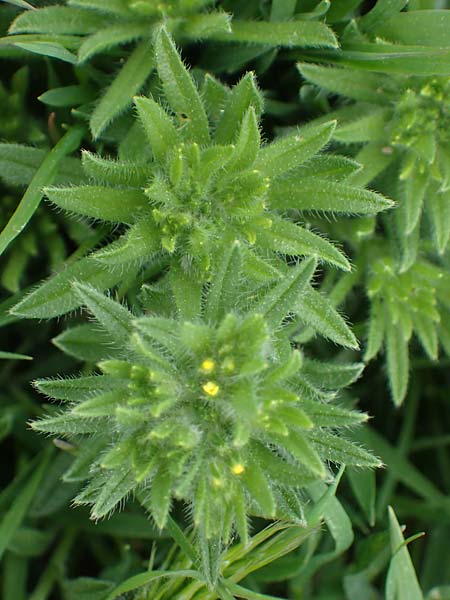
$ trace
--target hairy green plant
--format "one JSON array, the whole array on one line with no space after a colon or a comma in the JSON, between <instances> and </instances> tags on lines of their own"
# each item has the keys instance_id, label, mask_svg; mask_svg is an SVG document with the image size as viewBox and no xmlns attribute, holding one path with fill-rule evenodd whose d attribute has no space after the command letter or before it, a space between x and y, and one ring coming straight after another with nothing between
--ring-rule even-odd
<instances>
[{"instance_id":1,"label":"hairy green plant","mask_svg":"<svg viewBox=\"0 0 450 600\"><path fill-rule=\"evenodd\" d=\"M351 267L342 252L324 238L305 228L292 223L283 213L291 208L344 213L371 214L389 207L391 203L381 195L346 183L348 176L359 168L357 164L340 157L314 156L330 139L335 123L304 129L262 146L258 119L263 102L250 73L230 90L208 78L205 79L202 99L192 78L184 66L168 34L162 29L156 42L157 69L170 110L164 110L151 98L136 98L135 103L152 155L151 160L119 161L84 152L82 161L86 174L94 179L93 184L80 187L46 188L45 193L54 205L76 215L126 225L125 233L117 240L76 264L36 290L15 308L16 313L28 317L54 316L76 308L79 304L70 287L70 280L83 274L99 289L110 287L122 280L124 269L137 269L163 255L170 264L201 282L222 258L217 249L223 237L240 242L247 252L249 267L260 280L273 278L272 263L278 253L299 256L314 256L347 271Z\"/></svg>"},{"instance_id":2,"label":"hairy green plant","mask_svg":"<svg viewBox=\"0 0 450 600\"><path fill-rule=\"evenodd\" d=\"M161 0L0 0L0 100L0 285L0 441L4 458L0 472L0 596L5 600L115 600L222 600L341 599L431 600L448 595L449 454L448 370L450 347L448 77L450 73L450 15L447 0ZM358 338L365 341L361 363ZM392 400L382 383L388 377ZM351 329L339 306L355 325Z\"/></svg>"},{"instance_id":3,"label":"hairy green plant","mask_svg":"<svg viewBox=\"0 0 450 600\"><path fill-rule=\"evenodd\" d=\"M364 144L354 158L365 166L362 175L365 184L390 167L395 170L396 176L389 193L400 202L395 217L397 236L403 252L403 268L407 269L416 258L422 213L426 214L435 249L440 255L445 251L450 235L450 85L447 78L431 77L426 78L393 76L381 74L357 74L349 69L338 69L313 65L300 65L301 73L311 82L325 89L357 101L333 113L339 124L333 138L341 144Z\"/></svg>"},{"instance_id":4,"label":"hairy green plant","mask_svg":"<svg viewBox=\"0 0 450 600\"><path fill-rule=\"evenodd\" d=\"M220 270L212 280L204 301L200 291L173 280L178 317L145 316L135 319L124 307L81 283L75 286L76 293L105 329L111 344L109 350L100 345L100 356L106 352L111 357L98 363L102 374L62 380L40 380L36 384L41 391L70 405L64 412L32 423L35 430L67 435L79 447L73 474L91 481L75 501L93 505L92 518L106 516L132 492L138 493L160 528L165 525L173 497L189 503L194 523L205 539L216 537L228 543L234 526L243 540L247 539L247 514L302 520L300 488L329 474L324 461L377 467L377 459L335 434L336 430L363 422L367 416L328 403L333 396L317 387L315 372L330 370L326 388L337 388L360 372L358 365L336 367L302 364L302 358L278 329L289 309L288 300L302 293L314 271L316 263L310 259L290 268L287 278L254 299L253 305L239 311L239 294L230 293L229 284L238 292L239 272L235 273L235 261L240 249L236 244L226 278Z\"/></svg>"}]
</instances>

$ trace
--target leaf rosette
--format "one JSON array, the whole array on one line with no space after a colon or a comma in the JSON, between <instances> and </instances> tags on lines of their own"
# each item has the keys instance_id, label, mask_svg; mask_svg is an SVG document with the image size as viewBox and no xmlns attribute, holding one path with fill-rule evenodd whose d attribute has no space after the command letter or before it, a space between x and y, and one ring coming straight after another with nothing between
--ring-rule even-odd
<instances>
[{"instance_id":1,"label":"leaf rosette","mask_svg":"<svg viewBox=\"0 0 450 600\"><path fill-rule=\"evenodd\" d=\"M331 138L335 122L299 129L268 144L261 144L259 119L262 109L262 97L250 72L232 90L206 75L200 94L194 79L184 65L169 35L162 28L155 42L157 68L167 106L166 110L152 98L141 97L135 98L136 110L147 141L140 151L141 158L130 161L107 158L87 152L83 152L83 167L93 185L63 188L46 188L46 194L53 205L76 215L123 225L125 232L119 239L83 260L89 265L89 280L100 289L118 284L127 269L140 268L163 254L171 266L178 266L198 280L206 280L222 258L218 249L223 238L240 243L252 255L254 268L262 278L276 255L311 256L345 270L350 270L350 264L344 254L326 238L292 221L287 212L292 209L338 213L372 214L390 207L391 202L379 194L353 185L346 180L360 166L348 159L317 154ZM15 310L27 316L55 316L78 306L70 289L70 278L75 279L76 264L28 296ZM46 309L48 295L53 295L48 286L58 292L62 300L56 308Z\"/></svg>"},{"instance_id":2,"label":"leaf rosette","mask_svg":"<svg viewBox=\"0 0 450 600\"><path fill-rule=\"evenodd\" d=\"M175 294L176 317L146 316L135 318L127 309L85 284L75 284L77 294L110 338L109 357L98 362L100 373L72 379L41 380L35 384L43 393L68 404L62 413L33 422L33 429L68 437L78 448L78 454L66 478L90 481L75 501L92 505L92 518L101 518L113 511L128 495L134 492L151 513L159 527L164 527L174 498L188 504L196 527L206 538L218 537L227 542L235 529L245 541L250 514L303 522L302 487L330 476L327 461L373 467L380 463L364 450L336 434L340 429L364 422L367 416L331 402L337 389L353 381L361 373L361 365L316 363L302 358L299 351L291 347L280 326L289 309L285 281L280 281L243 312L235 295L229 293L229 280L218 272L205 296L185 302L186 294ZM304 291L315 269L315 261L307 260L291 269L289 294L298 295ZM194 303L198 306L198 317L187 319ZM237 282L241 277L229 266Z\"/></svg>"}]
</instances>

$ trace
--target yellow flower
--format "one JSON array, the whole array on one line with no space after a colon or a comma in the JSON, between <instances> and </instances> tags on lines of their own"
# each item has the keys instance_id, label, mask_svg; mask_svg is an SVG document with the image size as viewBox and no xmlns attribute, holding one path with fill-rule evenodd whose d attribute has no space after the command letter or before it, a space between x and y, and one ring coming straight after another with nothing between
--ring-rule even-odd
<instances>
[{"instance_id":1,"label":"yellow flower","mask_svg":"<svg viewBox=\"0 0 450 600\"><path fill-rule=\"evenodd\" d=\"M211 396L216 396L218 393L220 388L219 387L216 382L211 381L209 381L203 385L202 388L205 393Z\"/></svg>"},{"instance_id":2,"label":"yellow flower","mask_svg":"<svg viewBox=\"0 0 450 600\"><path fill-rule=\"evenodd\" d=\"M240 463L236 463L231 469L232 473L236 475L240 475L245 471L245 467Z\"/></svg>"}]
</instances>

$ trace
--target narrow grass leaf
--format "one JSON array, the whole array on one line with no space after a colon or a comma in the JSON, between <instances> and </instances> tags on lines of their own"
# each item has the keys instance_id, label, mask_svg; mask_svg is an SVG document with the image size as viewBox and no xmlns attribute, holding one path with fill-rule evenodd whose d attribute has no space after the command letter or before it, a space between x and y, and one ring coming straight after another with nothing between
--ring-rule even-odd
<instances>
[{"instance_id":1,"label":"narrow grass leaf","mask_svg":"<svg viewBox=\"0 0 450 600\"><path fill-rule=\"evenodd\" d=\"M0 235L0 256L13 240L20 234L32 217L39 205L43 196L43 187L52 183L55 177L60 162L66 155L78 148L84 133L84 128L76 126L68 131L48 154L37 171L17 208Z\"/></svg>"},{"instance_id":2,"label":"narrow grass leaf","mask_svg":"<svg viewBox=\"0 0 450 600\"><path fill-rule=\"evenodd\" d=\"M26 514L37 491L48 465L50 458L50 454L48 450L39 456L41 459L38 465L25 484L15 497L13 503L9 509L4 515L0 523L0 559L8 547L26 515Z\"/></svg>"},{"instance_id":3,"label":"narrow grass leaf","mask_svg":"<svg viewBox=\"0 0 450 600\"><path fill-rule=\"evenodd\" d=\"M154 68L154 63L149 40L143 40L133 51L120 71L112 83L108 88L93 112L90 119L90 127L94 138L98 138L109 124L132 103L132 98L139 92L150 75Z\"/></svg>"}]
</instances>

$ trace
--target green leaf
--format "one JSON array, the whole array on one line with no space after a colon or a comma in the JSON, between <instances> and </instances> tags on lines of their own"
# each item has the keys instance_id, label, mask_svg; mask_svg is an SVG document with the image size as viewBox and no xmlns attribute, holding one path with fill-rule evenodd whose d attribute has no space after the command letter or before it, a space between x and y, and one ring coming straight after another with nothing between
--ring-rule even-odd
<instances>
[{"instance_id":1,"label":"green leaf","mask_svg":"<svg viewBox=\"0 0 450 600\"><path fill-rule=\"evenodd\" d=\"M203 286L198 280L189 273L185 271L178 265L172 265L169 275L170 283L175 300L178 316L180 320L187 320L194 321L200 316Z\"/></svg>"},{"instance_id":2,"label":"green leaf","mask_svg":"<svg viewBox=\"0 0 450 600\"><path fill-rule=\"evenodd\" d=\"M296 175L282 179L269 190L269 201L272 207L281 210L295 209L299 210L312 211L318 210L326 212L333 212L345 214L373 214L392 207L393 203L382 195L368 190L358 188L347 183L328 181L315 176L299 179Z\"/></svg>"},{"instance_id":3,"label":"green leaf","mask_svg":"<svg viewBox=\"0 0 450 600\"><path fill-rule=\"evenodd\" d=\"M350 548L353 542L354 538L351 521L339 500L335 497L336 489L339 478L338 476L333 484L328 489L325 483L318 482L308 486L308 494L315 503L308 519L308 523L314 524L320 521L322 517L334 541L335 546L333 550L319 553L312 557L302 573L303 578L309 578L322 566L335 559L341 555Z\"/></svg>"},{"instance_id":4,"label":"green leaf","mask_svg":"<svg viewBox=\"0 0 450 600\"><path fill-rule=\"evenodd\" d=\"M375 504L376 490L375 471L371 470L352 468L346 469L346 474L349 480L353 492L371 528L375 525Z\"/></svg>"},{"instance_id":5,"label":"green leaf","mask_svg":"<svg viewBox=\"0 0 450 600\"><path fill-rule=\"evenodd\" d=\"M334 307L331 301L324 295L311 287L297 300L297 310L300 320L325 337L340 345L356 349L359 347L358 341L345 320Z\"/></svg>"},{"instance_id":6,"label":"green leaf","mask_svg":"<svg viewBox=\"0 0 450 600\"><path fill-rule=\"evenodd\" d=\"M82 150L82 163L85 173L90 177L103 184L113 186L143 188L148 180L151 171L147 164L137 164L133 162L127 162L105 158L85 150Z\"/></svg>"},{"instance_id":7,"label":"green leaf","mask_svg":"<svg viewBox=\"0 0 450 600\"><path fill-rule=\"evenodd\" d=\"M316 126L307 126L303 128L299 128L295 133L282 137L262 148L255 163L255 168L259 170L265 177L278 177L299 166L313 156L330 140L336 125L335 120L327 123Z\"/></svg>"},{"instance_id":8,"label":"green leaf","mask_svg":"<svg viewBox=\"0 0 450 600\"><path fill-rule=\"evenodd\" d=\"M221 258L216 263L213 273L205 307L205 318L216 324L227 313L231 311L234 305L239 287L239 277L241 261L240 244L231 240L223 239L223 246L217 249L217 255Z\"/></svg>"},{"instance_id":9,"label":"green leaf","mask_svg":"<svg viewBox=\"0 0 450 600\"><path fill-rule=\"evenodd\" d=\"M251 167L256 159L260 145L260 134L256 115L254 110L251 106L243 117L239 135L236 140L236 144L229 161L226 166L227 170L239 169L240 170Z\"/></svg>"},{"instance_id":10,"label":"green leaf","mask_svg":"<svg viewBox=\"0 0 450 600\"><path fill-rule=\"evenodd\" d=\"M91 115L90 122L91 131L94 138L98 138L109 124L121 113L132 104L132 99L141 89L150 75L154 68L154 63L149 40L144 40L135 48L118 74L111 85L107 89L105 93Z\"/></svg>"},{"instance_id":11,"label":"green leaf","mask_svg":"<svg viewBox=\"0 0 450 600\"><path fill-rule=\"evenodd\" d=\"M385 320L383 307L380 301L375 300L371 302L366 349L364 355L364 361L368 362L374 358L378 354L382 347L385 334Z\"/></svg>"},{"instance_id":12,"label":"green leaf","mask_svg":"<svg viewBox=\"0 0 450 600\"><path fill-rule=\"evenodd\" d=\"M194 15L190 15L182 21L181 25L177 31L177 37L185 37L191 40L200 40L207 39L216 34L222 32L227 33L231 31L231 16L223 12L215 11L210 13Z\"/></svg>"},{"instance_id":13,"label":"green leaf","mask_svg":"<svg viewBox=\"0 0 450 600\"><path fill-rule=\"evenodd\" d=\"M358 173L361 171L361 165L357 162L347 157L337 155L325 154L321 154L313 157L305 164L295 170L299 180L309 177L313 173L316 178L337 182L345 182L349 177Z\"/></svg>"},{"instance_id":14,"label":"green leaf","mask_svg":"<svg viewBox=\"0 0 450 600\"><path fill-rule=\"evenodd\" d=\"M37 41L27 41L19 42L12 37L9 43L14 43L15 46L24 50L37 54L61 60L70 64L77 64L77 56L57 42Z\"/></svg>"},{"instance_id":15,"label":"green leaf","mask_svg":"<svg viewBox=\"0 0 450 600\"><path fill-rule=\"evenodd\" d=\"M417 225L421 215L424 199L428 184L429 178L428 173L422 173L418 170L411 173L409 177L403 182L401 182L401 202L397 212L398 221L402 230L409 234L414 230Z\"/></svg>"},{"instance_id":16,"label":"green leaf","mask_svg":"<svg viewBox=\"0 0 450 600\"><path fill-rule=\"evenodd\" d=\"M171 502L171 493L172 479L167 471L161 466L152 480L150 495L150 506L152 515L158 528L162 529L165 525L169 514Z\"/></svg>"},{"instance_id":17,"label":"green leaf","mask_svg":"<svg viewBox=\"0 0 450 600\"><path fill-rule=\"evenodd\" d=\"M319 433L308 432L307 436L314 444L316 448L320 453L323 458L333 462L360 467L372 468L382 466L381 461L362 448L351 442L339 436L323 431Z\"/></svg>"},{"instance_id":18,"label":"green leaf","mask_svg":"<svg viewBox=\"0 0 450 600\"><path fill-rule=\"evenodd\" d=\"M44 475L48 465L50 457L50 453L47 451L39 455L40 460L36 465L34 472L30 474L29 478L21 490L15 495L13 503L0 522L0 559L12 541L13 537L23 521Z\"/></svg>"},{"instance_id":19,"label":"green leaf","mask_svg":"<svg viewBox=\"0 0 450 600\"><path fill-rule=\"evenodd\" d=\"M259 117L263 108L263 99L258 87L253 73L247 73L231 90L223 106L221 115L215 130L215 143L224 145L235 142L240 132L242 119L249 109L253 108L257 117Z\"/></svg>"},{"instance_id":20,"label":"green leaf","mask_svg":"<svg viewBox=\"0 0 450 600\"><path fill-rule=\"evenodd\" d=\"M282 321L296 304L313 276L317 266L316 260L311 258L303 261L298 265L289 269L283 279L272 288L253 308L255 312L263 315L274 330L280 325Z\"/></svg>"},{"instance_id":21,"label":"green leaf","mask_svg":"<svg viewBox=\"0 0 450 600\"><path fill-rule=\"evenodd\" d=\"M409 374L409 361L408 342L405 338L402 328L398 324L394 325L389 323L385 331L386 356L388 376L393 400L396 406L400 406L405 398L408 386Z\"/></svg>"},{"instance_id":22,"label":"green leaf","mask_svg":"<svg viewBox=\"0 0 450 600\"><path fill-rule=\"evenodd\" d=\"M38 97L38 100L49 106L58 107L71 107L78 106L81 104L87 103L93 100L93 93L90 89L80 85L70 85L68 86L54 88L45 92Z\"/></svg>"},{"instance_id":23,"label":"green leaf","mask_svg":"<svg viewBox=\"0 0 450 600\"><path fill-rule=\"evenodd\" d=\"M303 432L299 434L294 430L286 436L281 436L276 434L272 434L273 441L280 447L285 449L313 474L323 479L326 474L326 470L322 460L319 454L316 450L313 444L309 443Z\"/></svg>"},{"instance_id":24,"label":"green leaf","mask_svg":"<svg viewBox=\"0 0 450 600\"><path fill-rule=\"evenodd\" d=\"M118 240L91 254L91 258L101 263L104 267L117 268L120 272L124 266L129 265L138 266L150 259L159 250L159 238L158 233L153 223L143 219L134 225Z\"/></svg>"},{"instance_id":25,"label":"green leaf","mask_svg":"<svg viewBox=\"0 0 450 600\"><path fill-rule=\"evenodd\" d=\"M262 468L257 463L252 461L245 470L242 475L238 475L242 478L245 485L255 502L259 505L265 516L269 518L274 516L275 512L275 502L272 490Z\"/></svg>"},{"instance_id":26,"label":"green leaf","mask_svg":"<svg viewBox=\"0 0 450 600\"><path fill-rule=\"evenodd\" d=\"M446 76L450 75L450 48L439 48L420 45L414 45L357 43L359 44L347 44L343 50L333 51L327 49L317 50L301 50L301 57L297 52L295 57L314 62L318 61L325 61L333 64L344 65L363 70L407 75L417 75L421 76L438 75Z\"/></svg>"},{"instance_id":27,"label":"green leaf","mask_svg":"<svg viewBox=\"0 0 450 600\"><path fill-rule=\"evenodd\" d=\"M9 34L24 33L38 33L51 34L74 35L86 35L96 31L102 24L102 18L97 14L76 8L65 6L51 6L21 13L12 24L9 29Z\"/></svg>"},{"instance_id":28,"label":"green leaf","mask_svg":"<svg viewBox=\"0 0 450 600\"><path fill-rule=\"evenodd\" d=\"M18 6L18 7L26 9L34 9L34 6L33 6L24 0L3 0L3 1L12 5Z\"/></svg>"},{"instance_id":29,"label":"green leaf","mask_svg":"<svg viewBox=\"0 0 450 600\"><path fill-rule=\"evenodd\" d=\"M48 154L48 150L18 144L4 143L0 145L0 178L8 185L21 188L30 184L34 176ZM60 184L66 184L69 182L73 185L79 184L84 181L84 177L80 162L77 158L65 157L60 160L58 170L54 177L54 182Z\"/></svg>"},{"instance_id":30,"label":"green leaf","mask_svg":"<svg viewBox=\"0 0 450 600\"><path fill-rule=\"evenodd\" d=\"M97 54L105 51L117 45L131 42L139 39L148 36L149 32L149 28L147 24L126 23L122 25L115 24L100 28L94 33L85 39L79 48L78 55L79 62L82 63L88 60Z\"/></svg>"},{"instance_id":31,"label":"green leaf","mask_svg":"<svg viewBox=\"0 0 450 600\"><path fill-rule=\"evenodd\" d=\"M257 240L260 246L279 252L287 254L305 256L313 256L330 263L346 271L351 271L350 265L345 257L338 249L325 239L310 231L281 218L275 218L273 215L271 228L266 230L261 229L258 233Z\"/></svg>"},{"instance_id":32,"label":"green leaf","mask_svg":"<svg viewBox=\"0 0 450 600\"><path fill-rule=\"evenodd\" d=\"M446 47L450 46L450 13L446 10L423 10L417 11L400 12L388 19L381 19L374 28L374 33L378 36L395 43L411 45Z\"/></svg>"},{"instance_id":33,"label":"green leaf","mask_svg":"<svg viewBox=\"0 0 450 600\"><path fill-rule=\"evenodd\" d=\"M75 292L84 306L86 306L100 324L118 344L126 344L131 334L132 329L131 326L132 314L123 306L118 302L111 299L99 292L94 287L76 281L73 285Z\"/></svg>"},{"instance_id":34,"label":"green leaf","mask_svg":"<svg viewBox=\"0 0 450 600\"><path fill-rule=\"evenodd\" d=\"M49 318L64 314L80 306L80 302L72 288L72 282L77 281L89 283L99 290L104 290L117 284L122 278L122 274L115 271L105 269L94 259L87 257L67 267L62 271L50 279L40 284L38 288L30 293L11 309L12 314L28 318Z\"/></svg>"},{"instance_id":35,"label":"green leaf","mask_svg":"<svg viewBox=\"0 0 450 600\"><path fill-rule=\"evenodd\" d=\"M317 86L330 92L345 96L352 99L373 104L378 104L387 105L391 102L390 95L386 93L392 86L392 81L386 75L375 73L360 73L352 69L325 67L318 65L312 65L304 63L298 63L297 67L305 79Z\"/></svg>"},{"instance_id":36,"label":"green leaf","mask_svg":"<svg viewBox=\"0 0 450 600\"><path fill-rule=\"evenodd\" d=\"M68 435L95 434L98 430L100 421L95 422L95 419L87 419L84 417L78 417L73 414L63 414L58 416L46 417L33 421L31 426L33 430L50 434Z\"/></svg>"},{"instance_id":37,"label":"green leaf","mask_svg":"<svg viewBox=\"0 0 450 600\"><path fill-rule=\"evenodd\" d=\"M129 17L130 13L129 8L124 0L68 0L68 4L72 6L97 10L102 13L108 13L123 17Z\"/></svg>"},{"instance_id":38,"label":"green leaf","mask_svg":"<svg viewBox=\"0 0 450 600\"><path fill-rule=\"evenodd\" d=\"M450 190L438 192L431 186L430 195L433 194L426 204L426 212L429 219L434 244L438 253L442 255L447 247L450 237Z\"/></svg>"},{"instance_id":39,"label":"green leaf","mask_svg":"<svg viewBox=\"0 0 450 600\"><path fill-rule=\"evenodd\" d=\"M398 521L392 507L388 507L389 519L389 529L391 545L391 560L386 581L386 600L423 600L423 595L419 585L415 571Z\"/></svg>"},{"instance_id":40,"label":"green leaf","mask_svg":"<svg viewBox=\"0 0 450 600\"><path fill-rule=\"evenodd\" d=\"M118 240L91 254L91 258L99 262L102 266L112 268L117 267L118 272L122 270L127 264L130 266L138 266L150 259L159 250L159 236L154 224L143 219L134 225Z\"/></svg>"},{"instance_id":41,"label":"green leaf","mask_svg":"<svg viewBox=\"0 0 450 600\"><path fill-rule=\"evenodd\" d=\"M174 578L178 579L185 578L191 578L200 581L204 580L199 572L191 570L179 570L175 571L165 570L161 571L148 571L134 576L127 579L119 585L107 596L106 600L114 600L126 593L138 589L147 585L151 582L163 578Z\"/></svg>"},{"instance_id":42,"label":"green leaf","mask_svg":"<svg viewBox=\"0 0 450 600\"><path fill-rule=\"evenodd\" d=\"M336 129L334 136L335 139L344 143L357 143L378 141L386 139L385 128L388 121L391 116L391 111L387 109L375 107L371 108L362 112L359 116L355 110L356 115L354 120L347 122L340 123Z\"/></svg>"},{"instance_id":43,"label":"green leaf","mask_svg":"<svg viewBox=\"0 0 450 600\"><path fill-rule=\"evenodd\" d=\"M84 133L84 128L76 126L67 132L45 158L34 176L26 192L17 208L0 235L0 255L21 232L25 227L37 209L43 196L42 188L47 185L51 184L55 177L59 165L62 159L68 154L78 148Z\"/></svg>"},{"instance_id":44,"label":"green leaf","mask_svg":"<svg viewBox=\"0 0 450 600\"><path fill-rule=\"evenodd\" d=\"M92 512L92 518L99 519L106 516L114 510L118 504L124 500L131 492L136 485L136 483L133 472L127 469L122 470L119 469L110 471L105 483L102 487L99 495L95 502Z\"/></svg>"},{"instance_id":45,"label":"green leaf","mask_svg":"<svg viewBox=\"0 0 450 600\"><path fill-rule=\"evenodd\" d=\"M198 91L192 78L182 62L173 42L163 27L157 36L155 44L155 53L158 73L163 84L165 95L173 110L185 119L183 131L187 139L196 142L200 145L205 145L209 143L209 125L205 110Z\"/></svg>"},{"instance_id":46,"label":"green leaf","mask_svg":"<svg viewBox=\"0 0 450 600\"><path fill-rule=\"evenodd\" d=\"M63 352L79 360L83 361L96 363L106 358L111 358L113 351L112 345L113 343L112 339L100 329L98 325L94 324L83 324L68 328L51 341Z\"/></svg>"},{"instance_id":47,"label":"green leaf","mask_svg":"<svg viewBox=\"0 0 450 600\"><path fill-rule=\"evenodd\" d=\"M313 422L316 427L351 427L366 422L368 418L367 414L343 408L330 403L320 402L316 401L302 400L302 405Z\"/></svg>"},{"instance_id":48,"label":"green leaf","mask_svg":"<svg viewBox=\"0 0 450 600\"><path fill-rule=\"evenodd\" d=\"M140 121L142 125L156 161L161 162L165 161L169 153L172 149L180 144L180 137L170 117L157 102L150 98L136 97L134 101Z\"/></svg>"},{"instance_id":49,"label":"green leaf","mask_svg":"<svg viewBox=\"0 0 450 600\"><path fill-rule=\"evenodd\" d=\"M84 216L114 222L133 223L138 213L148 207L148 200L141 190L94 186L87 186L60 188L46 188L45 193L49 200L57 206L67 211Z\"/></svg>"},{"instance_id":50,"label":"green leaf","mask_svg":"<svg viewBox=\"0 0 450 600\"><path fill-rule=\"evenodd\" d=\"M232 25L232 33L219 33L215 34L210 38L219 41L230 42L249 43L272 46L297 47L338 47L338 42L332 30L322 23L310 21L290 21L278 22L248 21L234 19Z\"/></svg>"},{"instance_id":51,"label":"green leaf","mask_svg":"<svg viewBox=\"0 0 450 600\"><path fill-rule=\"evenodd\" d=\"M289 20L295 13L297 1L295 0L272 0L271 6L270 19L272 21L280 21Z\"/></svg>"},{"instance_id":52,"label":"green leaf","mask_svg":"<svg viewBox=\"0 0 450 600\"><path fill-rule=\"evenodd\" d=\"M371 32L380 25L396 16L405 6L408 2L408 0L378 0L375 6L365 15L360 20L360 25L364 31Z\"/></svg>"},{"instance_id":53,"label":"green leaf","mask_svg":"<svg viewBox=\"0 0 450 600\"><path fill-rule=\"evenodd\" d=\"M65 379L41 379L33 382L34 387L47 396L58 400L62 400L70 402L79 401L85 397L88 397L95 393L99 393L103 391L109 391L113 385L113 379L107 376L89 375L88 376Z\"/></svg>"},{"instance_id":54,"label":"green leaf","mask_svg":"<svg viewBox=\"0 0 450 600\"><path fill-rule=\"evenodd\" d=\"M356 381L360 376L364 369L364 363L339 363L309 360L305 360L302 369L302 373L317 387L323 387L331 390L335 390L347 387Z\"/></svg>"},{"instance_id":55,"label":"green leaf","mask_svg":"<svg viewBox=\"0 0 450 600\"><path fill-rule=\"evenodd\" d=\"M10 352L0 351L0 360L33 360L33 357L21 354L15 353Z\"/></svg>"}]
</instances>

